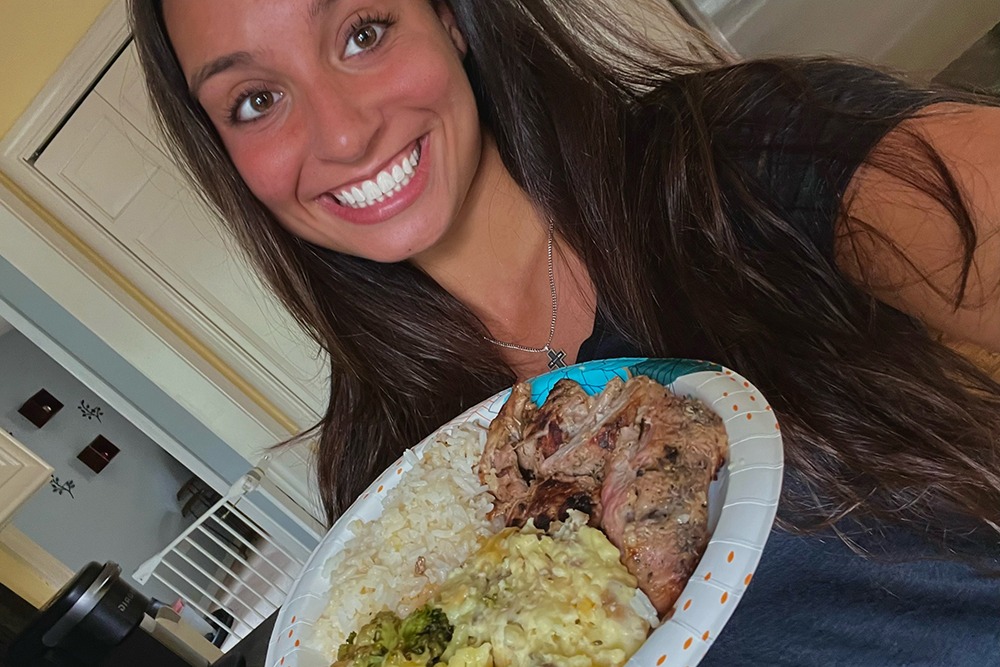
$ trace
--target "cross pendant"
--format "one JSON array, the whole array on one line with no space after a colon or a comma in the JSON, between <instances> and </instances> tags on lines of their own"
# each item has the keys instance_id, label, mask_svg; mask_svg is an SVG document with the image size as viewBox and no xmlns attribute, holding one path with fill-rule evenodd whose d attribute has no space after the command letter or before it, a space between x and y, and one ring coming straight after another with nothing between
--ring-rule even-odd
<instances>
[{"instance_id":1,"label":"cross pendant","mask_svg":"<svg viewBox=\"0 0 1000 667\"><path fill-rule=\"evenodd\" d=\"M561 350L554 350L547 347L546 350L549 360L548 367L552 370L565 367L568 365L564 361L566 353Z\"/></svg>"}]
</instances>

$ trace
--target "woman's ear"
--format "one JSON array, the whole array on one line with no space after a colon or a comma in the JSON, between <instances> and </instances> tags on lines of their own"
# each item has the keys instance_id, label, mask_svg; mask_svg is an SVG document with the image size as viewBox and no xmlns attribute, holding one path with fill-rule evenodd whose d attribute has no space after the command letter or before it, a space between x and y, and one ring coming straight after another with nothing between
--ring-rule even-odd
<instances>
[{"instance_id":1,"label":"woman's ear","mask_svg":"<svg viewBox=\"0 0 1000 667\"><path fill-rule=\"evenodd\" d=\"M454 13L448 3L443 0L436 0L433 4L436 12L444 27L448 33L457 50L460 52L463 57L466 55L468 48L465 38L458 26Z\"/></svg>"}]
</instances>

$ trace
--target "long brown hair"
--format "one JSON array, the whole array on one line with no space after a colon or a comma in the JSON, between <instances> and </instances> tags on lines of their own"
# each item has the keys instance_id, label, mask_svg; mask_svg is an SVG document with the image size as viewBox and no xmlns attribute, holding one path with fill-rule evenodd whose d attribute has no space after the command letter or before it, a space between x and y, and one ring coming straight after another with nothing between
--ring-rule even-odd
<instances>
[{"instance_id":1,"label":"long brown hair","mask_svg":"<svg viewBox=\"0 0 1000 667\"><path fill-rule=\"evenodd\" d=\"M932 339L919 323L878 301L843 277L826 249L748 176L747 162L712 143L718 129L734 124L774 96L792 96L820 114L845 114L829 103L826 87L875 98L910 95L906 87L866 69L832 61L778 60L732 64L701 42L695 55L674 53L645 42L614 10L600 1L452 0L450 4L469 45L466 66L484 125L495 138L505 164L519 185L555 220L559 234L585 262L597 289L599 314L646 355L711 358L742 371L766 393L783 423L789 479L781 511L785 524L804 530L833 526L846 518L904 523L945 541L956 527L995 529L1000 520L1000 388L988 376ZM317 468L322 496L331 521L403 450L465 407L511 384L515 376L483 336L484 327L464 306L408 263L380 264L315 247L287 233L250 193L228 158L206 114L191 97L164 28L159 1L131 0L135 38L155 105L179 158L288 308L331 356L331 401L322 422ZM943 161L918 137L903 134L893 151L874 153L869 162L920 185L951 211L965 239L964 286L977 241L973 221ZM852 122L894 125L918 112L914 107L875 104ZM820 144L809 148L818 155L837 148ZM922 100L948 99L927 91Z\"/></svg>"}]
</instances>

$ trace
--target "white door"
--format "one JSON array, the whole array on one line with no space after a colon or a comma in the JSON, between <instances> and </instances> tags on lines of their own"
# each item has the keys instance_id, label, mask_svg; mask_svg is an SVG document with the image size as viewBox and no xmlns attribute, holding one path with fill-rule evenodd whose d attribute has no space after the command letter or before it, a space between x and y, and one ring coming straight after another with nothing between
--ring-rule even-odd
<instances>
[{"instance_id":1,"label":"white door","mask_svg":"<svg viewBox=\"0 0 1000 667\"><path fill-rule=\"evenodd\" d=\"M11 435L0 429L0 529L8 522L20 506L49 479L54 469L19 442Z\"/></svg>"}]
</instances>

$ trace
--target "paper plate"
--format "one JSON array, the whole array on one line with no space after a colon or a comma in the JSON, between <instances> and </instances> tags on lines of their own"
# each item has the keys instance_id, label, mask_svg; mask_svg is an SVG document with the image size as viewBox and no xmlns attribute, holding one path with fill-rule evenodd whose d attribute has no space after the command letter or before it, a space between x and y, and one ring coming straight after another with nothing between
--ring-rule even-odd
<instances>
[{"instance_id":1,"label":"paper plate","mask_svg":"<svg viewBox=\"0 0 1000 667\"><path fill-rule=\"evenodd\" d=\"M669 388L674 394L699 398L723 418L729 441L728 458L709 489L710 542L695 572L686 585L669 620L656 629L628 663L628 667L692 667L705 655L733 612L753 576L774 520L781 487L783 456L780 427L767 401L748 380L731 370L705 361L631 358L588 362L550 372L531 381L534 401L541 403L557 380L567 377L577 381L590 393L600 392L611 377L626 379L631 375L647 375ZM313 553L279 613L268 648L266 667L329 667L331 660L310 646L311 631L328 603L329 584L322 572L325 561L340 550L351 535L346 526L357 518L369 521L380 516L382 497L405 475L410 466L402 457L372 484L332 528ZM506 390L475 406L441 428L447 428L471 421L488 424L504 404L511 390ZM435 438L437 431L414 448L418 452Z\"/></svg>"}]
</instances>

